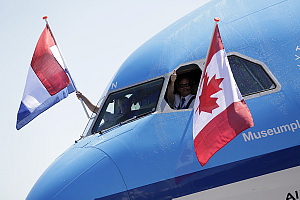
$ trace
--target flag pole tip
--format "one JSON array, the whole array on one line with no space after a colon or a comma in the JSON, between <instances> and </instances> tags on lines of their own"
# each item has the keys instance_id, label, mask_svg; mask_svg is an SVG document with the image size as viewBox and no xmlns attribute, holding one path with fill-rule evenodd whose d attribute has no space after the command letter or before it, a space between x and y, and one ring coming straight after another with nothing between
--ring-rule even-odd
<instances>
[{"instance_id":1,"label":"flag pole tip","mask_svg":"<svg viewBox=\"0 0 300 200\"><path fill-rule=\"evenodd\" d=\"M43 18L44 20L48 18L48 16L44 16Z\"/></svg>"},{"instance_id":2,"label":"flag pole tip","mask_svg":"<svg viewBox=\"0 0 300 200\"><path fill-rule=\"evenodd\" d=\"M219 17L215 17L214 20L214 21L219 22L220 20L220 18Z\"/></svg>"}]
</instances>

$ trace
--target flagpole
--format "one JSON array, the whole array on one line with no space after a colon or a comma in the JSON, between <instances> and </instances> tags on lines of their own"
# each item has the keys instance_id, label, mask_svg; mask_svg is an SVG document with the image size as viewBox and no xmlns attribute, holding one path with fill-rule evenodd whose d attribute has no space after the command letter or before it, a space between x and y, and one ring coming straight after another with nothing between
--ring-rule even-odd
<instances>
[{"instance_id":1,"label":"flagpole","mask_svg":"<svg viewBox=\"0 0 300 200\"><path fill-rule=\"evenodd\" d=\"M61 58L62 58L63 63L67 74L70 79L70 80L73 85L76 92L78 91L78 90L72 77L70 73L65 60L59 47L58 43L57 43L55 38L50 27L48 20L47 21L48 17L46 16L44 16L43 19L45 20L46 24L46 25L49 29L50 32L53 38L56 45ZM80 101L82 105L87 117L90 119L92 118L90 117L86 108L82 99L81 97L80 100Z\"/></svg>"},{"instance_id":2,"label":"flagpole","mask_svg":"<svg viewBox=\"0 0 300 200\"><path fill-rule=\"evenodd\" d=\"M217 25L220 20L220 18L216 17L214 18L215 24L211 38L208 50L206 55L204 68L201 75L198 87L196 96L200 95L198 94L199 90L201 87L203 80L204 74L206 71L207 65L207 61L208 57L211 47L213 38L215 31ZM196 112L196 109L194 109L194 112Z\"/></svg>"},{"instance_id":3,"label":"flagpole","mask_svg":"<svg viewBox=\"0 0 300 200\"><path fill-rule=\"evenodd\" d=\"M213 38L215 31L217 25L220 20L220 18L216 17L214 19L215 23L214 30L213 28L213 33L212 33L210 42L206 56L205 61L205 66L203 72L205 72L207 67L207 62L208 56L210 52L211 47ZM200 85L202 82L202 78L204 74L202 72L201 78L201 80Z\"/></svg>"}]
</instances>

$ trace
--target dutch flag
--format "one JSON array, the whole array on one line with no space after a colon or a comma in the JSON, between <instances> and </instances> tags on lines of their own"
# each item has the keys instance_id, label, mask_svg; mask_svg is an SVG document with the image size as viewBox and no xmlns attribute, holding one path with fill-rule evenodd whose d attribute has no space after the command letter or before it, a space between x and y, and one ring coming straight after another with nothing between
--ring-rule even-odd
<instances>
[{"instance_id":1,"label":"dutch flag","mask_svg":"<svg viewBox=\"0 0 300 200\"><path fill-rule=\"evenodd\" d=\"M17 116L17 121L16 128L19 130L40 114L52 106L68 96L71 93L75 91L75 88L71 81L67 71L67 69L64 65L63 61L56 43L48 24L47 24L40 37L36 46L29 69L28 73L25 87L22 99Z\"/></svg>"}]
</instances>

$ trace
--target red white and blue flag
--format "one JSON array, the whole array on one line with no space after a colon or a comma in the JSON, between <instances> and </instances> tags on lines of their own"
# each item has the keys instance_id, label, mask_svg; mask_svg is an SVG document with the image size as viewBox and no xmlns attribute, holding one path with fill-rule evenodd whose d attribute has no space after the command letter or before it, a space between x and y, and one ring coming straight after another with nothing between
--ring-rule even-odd
<instances>
[{"instance_id":1,"label":"red white and blue flag","mask_svg":"<svg viewBox=\"0 0 300 200\"><path fill-rule=\"evenodd\" d=\"M19 110L17 116L17 121L16 128L19 130L40 114L52 106L68 96L71 93L75 91L73 84L72 84L68 75L58 48L54 38L48 25L47 24L40 37L37 43L28 72L26 83L22 99Z\"/></svg>"},{"instance_id":2,"label":"red white and blue flag","mask_svg":"<svg viewBox=\"0 0 300 200\"><path fill-rule=\"evenodd\" d=\"M221 38L219 31L218 24L216 24L208 53L205 67L197 94L194 106L193 127L193 135L195 151L198 159L201 165L204 166L212 156L240 133L246 129L254 125L252 117L250 112L238 88L233 76Z\"/></svg>"}]
</instances>

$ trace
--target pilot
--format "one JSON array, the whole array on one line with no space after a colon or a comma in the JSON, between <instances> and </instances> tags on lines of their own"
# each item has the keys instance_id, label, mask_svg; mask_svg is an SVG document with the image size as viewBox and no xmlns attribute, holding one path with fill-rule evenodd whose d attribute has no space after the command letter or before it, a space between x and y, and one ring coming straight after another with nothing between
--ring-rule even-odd
<instances>
[{"instance_id":1,"label":"pilot","mask_svg":"<svg viewBox=\"0 0 300 200\"><path fill-rule=\"evenodd\" d=\"M129 99L126 97L122 97L118 99L115 100L117 100L118 110L119 108L119 113L126 114L128 114L130 112L131 108L130 105L131 107Z\"/></svg>"},{"instance_id":2,"label":"pilot","mask_svg":"<svg viewBox=\"0 0 300 200\"><path fill-rule=\"evenodd\" d=\"M194 103L195 99L195 95L191 94L191 82L189 78L187 77L181 77L176 81L177 78L176 70L175 69L173 73L171 76L167 91L167 95L168 103L172 109L184 109L193 108ZM174 94L175 86L175 80L176 82L177 90L178 90L178 94Z\"/></svg>"}]
</instances>

